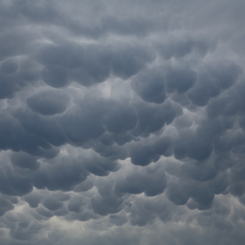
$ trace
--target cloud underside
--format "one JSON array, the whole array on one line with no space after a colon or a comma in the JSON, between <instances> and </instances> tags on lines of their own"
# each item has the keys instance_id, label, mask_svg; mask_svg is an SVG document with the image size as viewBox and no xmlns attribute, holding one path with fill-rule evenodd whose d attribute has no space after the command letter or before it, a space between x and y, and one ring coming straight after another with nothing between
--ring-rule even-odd
<instances>
[{"instance_id":1,"label":"cloud underside","mask_svg":"<svg viewBox=\"0 0 245 245\"><path fill-rule=\"evenodd\" d=\"M0 243L5 245L38 244L83 244L87 245L106 244L201 244L243 244L245 220L245 105L244 48L245 34L243 30L245 4L241 1L207 1L203 3L192 1L130 1L46 1L13 0L0 2L0 119Z\"/></svg>"}]
</instances>

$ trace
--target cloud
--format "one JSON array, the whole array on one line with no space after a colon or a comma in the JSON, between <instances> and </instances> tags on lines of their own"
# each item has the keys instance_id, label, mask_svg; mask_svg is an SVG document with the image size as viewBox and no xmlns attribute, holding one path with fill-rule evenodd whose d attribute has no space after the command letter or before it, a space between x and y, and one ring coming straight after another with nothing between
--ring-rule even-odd
<instances>
[{"instance_id":1,"label":"cloud","mask_svg":"<svg viewBox=\"0 0 245 245\"><path fill-rule=\"evenodd\" d=\"M43 115L52 115L64 112L66 110L66 106L69 100L69 98L66 94L59 91L55 91L49 90L51 91L44 91L40 92L29 98L28 97L27 103L29 107L33 110L38 112Z\"/></svg>"},{"instance_id":2,"label":"cloud","mask_svg":"<svg viewBox=\"0 0 245 245\"><path fill-rule=\"evenodd\" d=\"M145 71L135 78L132 82L132 87L135 92L144 100L148 102L152 102L160 104L164 102L166 96L165 93L165 85L164 81L165 79L163 74L156 70L152 70L154 71Z\"/></svg>"},{"instance_id":3,"label":"cloud","mask_svg":"<svg viewBox=\"0 0 245 245\"><path fill-rule=\"evenodd\" d=\"M175 0L171 2L162 0L124 1L46 1L13 0L0 2L0 140L0 243L5 245L40 244L83 244L87 245L106 244L154 244L163 242L167 244L243 244L244 239L245 201L244 155L245 143L244 93L245 89L244 62L243 1L235 0L231 5L229 1L207 1L203 3L191 0L184 1Z\"/></svg>"}]
</instances>

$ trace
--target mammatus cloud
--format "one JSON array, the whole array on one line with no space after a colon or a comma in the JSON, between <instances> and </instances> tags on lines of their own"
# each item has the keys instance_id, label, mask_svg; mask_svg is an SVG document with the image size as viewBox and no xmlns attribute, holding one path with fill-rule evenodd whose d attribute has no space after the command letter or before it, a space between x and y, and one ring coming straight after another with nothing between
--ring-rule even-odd
<instances>
[{"instance_id":1,"label":"mammatus cloud","mask_svg":"<svg viewBox=\"0 0 245 245\"><path fill-rule=\"evenodd\" d=\"M187 244L244 244L245 210L245 168L244 164L245 132L244 20L245 5L243 1L185 1L144 0L140 1L46 1L13 0L0 2L0 196L0 243L4 245L69 244L73 245L122 244L137 244L141 245L162 244L170 245Z\"/></svg>"}]
</instances>

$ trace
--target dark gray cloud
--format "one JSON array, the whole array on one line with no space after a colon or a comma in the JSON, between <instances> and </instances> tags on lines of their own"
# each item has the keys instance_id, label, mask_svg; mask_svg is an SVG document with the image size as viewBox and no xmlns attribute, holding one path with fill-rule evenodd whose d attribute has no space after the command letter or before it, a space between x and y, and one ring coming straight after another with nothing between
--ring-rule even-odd
<instances>
[{"instance_id":1,"label":"dark gray cloud","mask_svg":"<svg viewBox=\"0 0 245 245\"><path fill-rule=\"evenodd\" d=\"M50 86L58 88L69 84L69 82L74 81L82 85L87 86L103 82L113 73L114 75L123 79L127 79L136 74L143 68L145 67L146 63L151 63L155 57L154 51L149 48L149 47L141 45L130 45L132 44L125 45L121 44L118 48L114 45L90 44L82 44L70 42L56 45L46 45L38 51L37 60L42 63L45 67L42 72L42 79Z\"/></svg>"},{"instance_id":2,"label":"dark gray cloud","mask_svg":"<svg viewBox=\"0 0 245 245\"><path fill-rule=\"evenodd\" d=\"M152 70L154 71L145 71L133 79L132 83L132 87L135 92L144 100L148 102L151 102L160 104L164 102L166 96L165 87L165 79L164 75L160 72L156 70Z\"/></svg>"},{"instance_id":3,"label":"dark gray cloud","mask_svg":"<svg viewBox=\"0 0 245 245\"><path fill-rule=\"evenodd\" d=\"M64 112L66 109L67 104L69 100L69 98L66 94L59 91L55 91L49 90L51 91L42 91L28 98L27 103L30 108L35 111L38 112L43 115L52 115Z\"/></svg>"},{"instance_id":4,"label":"dark gray cloud","mask_svg":"<svg viewBox=\"0 0 245 245\"><path fill-rule=\"evenodd\" d=\"M90 1L86 0L58 1L3 0L0 4L0 209L0 243L6 245L66 244L77 245L82 243L86 245L107 244L157 244L163 241L167 244L244 244L245 200L245 169L244 164L245 130L244 23L244 1L236 0L232 2L219 0L202 2L190 0L184 2L179 0L169 1L162 0Z\"/></svg>"}]
</instances>

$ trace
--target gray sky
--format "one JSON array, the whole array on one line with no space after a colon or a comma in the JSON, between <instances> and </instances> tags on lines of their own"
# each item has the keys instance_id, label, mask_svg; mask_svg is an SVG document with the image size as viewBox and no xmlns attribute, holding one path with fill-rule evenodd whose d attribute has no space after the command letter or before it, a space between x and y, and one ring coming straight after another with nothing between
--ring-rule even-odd
<instances>
[{"instance_id":1,"label":"gray sky","mask_svg":"<svg viewBox=\"0 0 245 245\"><path fill-rule=\"evenodd\" d=\"M124 0L92 0L1 0L0 5L0 244L7 245L97 245L106 244L151 245L155 244L168 245L244 244L245 212L245 73L245 2L241 0L184 0Z\"/></svg>"}]
</instances>

